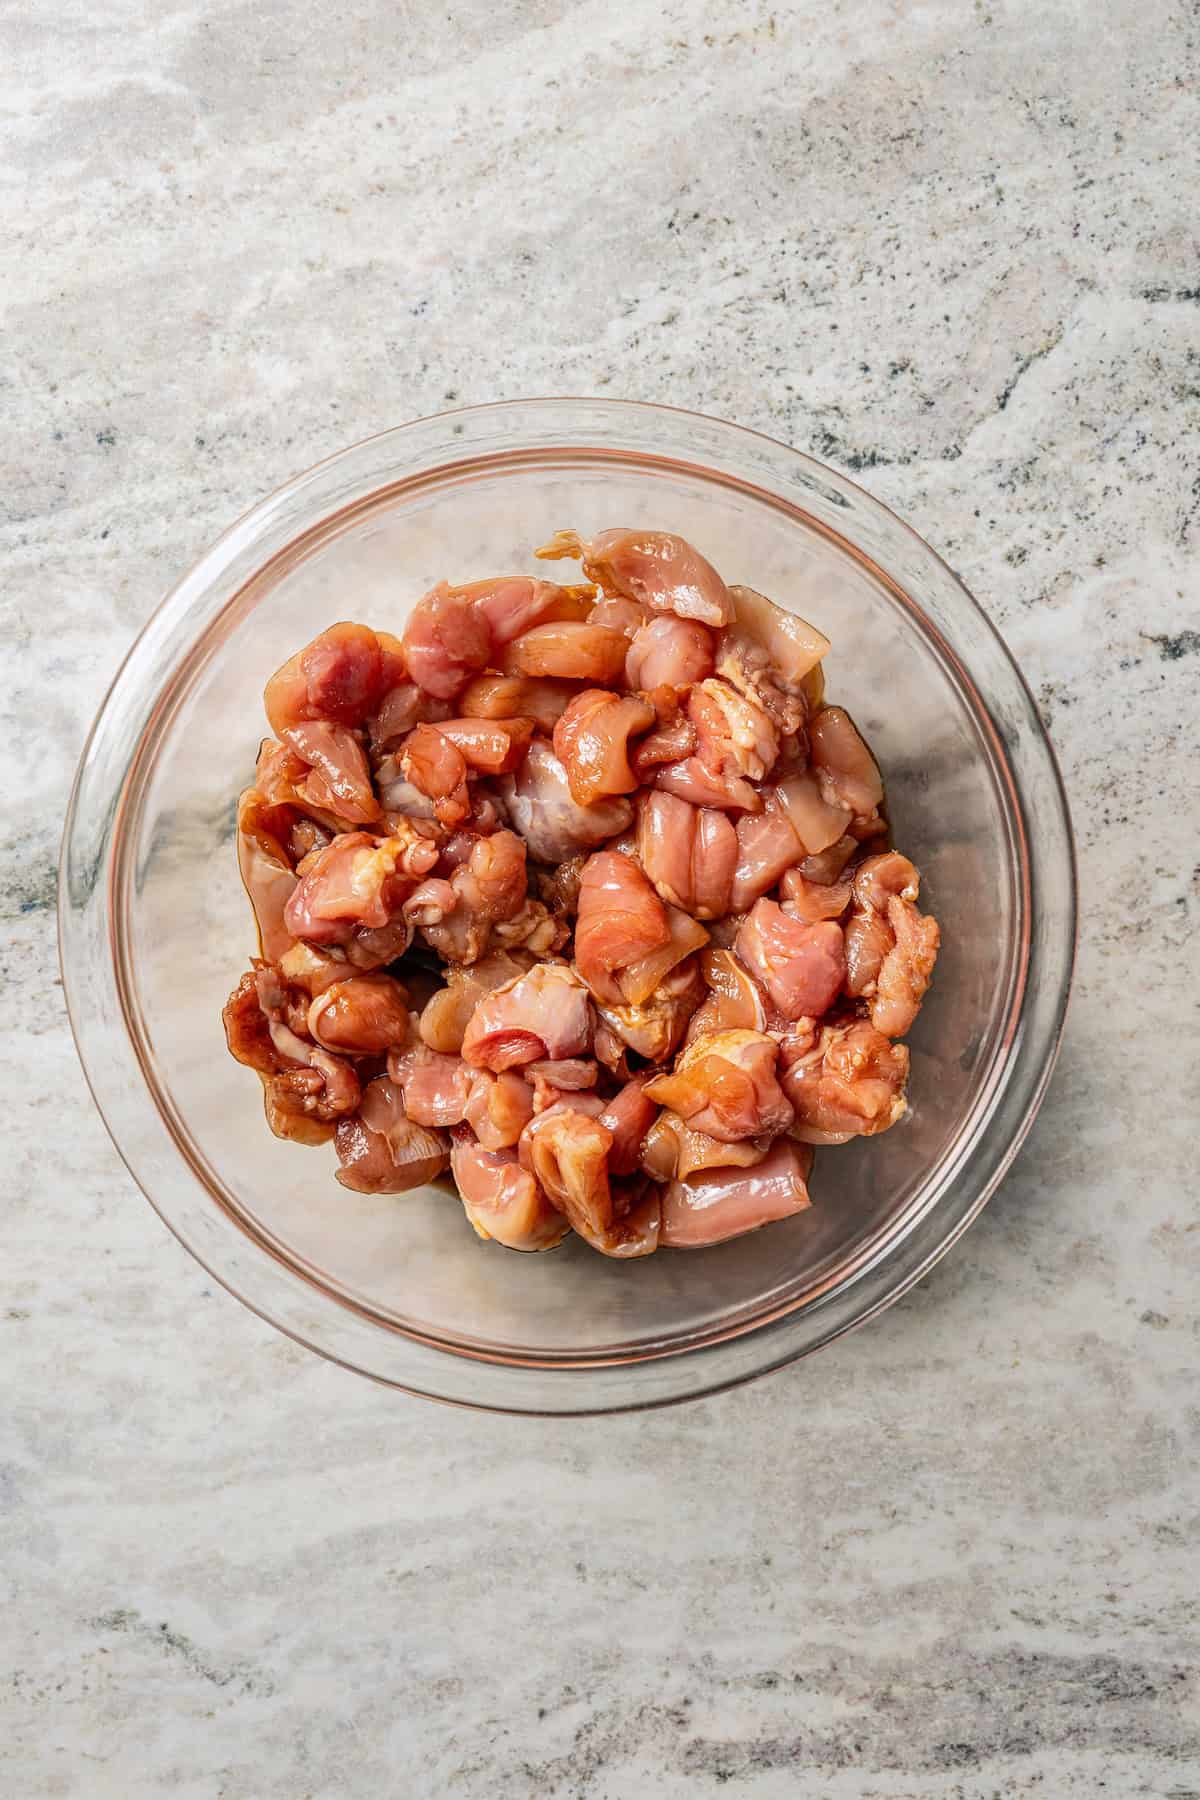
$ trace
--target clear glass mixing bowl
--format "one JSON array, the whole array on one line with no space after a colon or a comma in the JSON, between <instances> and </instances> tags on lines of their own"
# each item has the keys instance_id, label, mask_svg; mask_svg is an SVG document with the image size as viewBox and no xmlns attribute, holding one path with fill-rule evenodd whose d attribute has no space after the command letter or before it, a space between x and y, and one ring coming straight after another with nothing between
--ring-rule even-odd
<instances>
[{"instance_id":1,"label":"clear glass mixing bowl","mask_svg":"<svg viewBox=\"0 0 1200 1800\"><path fill-rule=\"evenodd\" d=\"M795 450L740 428L677 410L593 400L543 400L490 406L427 419L361 442L297 478L238 521L163 602L119 672L84 750L66 823L60 896L62 970L77 1043L95 1097L124 1160L160 1215L208 1270L257 1312L317 1351L393 1385L453 1402L529 1412L590 1412L657 1404L713 1390L791 1361L874 1314L917 1281L981 1210L1028 1129L1051 1072L1066 1005L1074 949L1075 887L1068 807L1034 703L1003 644L950 570L913 532L854 484ZM273 668L329 621L347 616L398 631L408 606L442 575L461 581L531 566L530 548L567 524L586 532L616 523L656 525L688 536L726 573L803 612L830 635L829 694L850 706L882 762L897 840L918 864L944 939L935 984L912 1037L911 1116L883 1137L817 1153L812 1210L715 1249L609 1262L573 1239L549 1254L523 1256L480 1241L441 1187L393 1198L351 1195L333 1180L334 1152L285 1145L266 1131L258 1082L225 1051L219 1011L253 949L252 921L234 864L234 806L264 730L260 690Z\"/></svg>"}]
</instances>

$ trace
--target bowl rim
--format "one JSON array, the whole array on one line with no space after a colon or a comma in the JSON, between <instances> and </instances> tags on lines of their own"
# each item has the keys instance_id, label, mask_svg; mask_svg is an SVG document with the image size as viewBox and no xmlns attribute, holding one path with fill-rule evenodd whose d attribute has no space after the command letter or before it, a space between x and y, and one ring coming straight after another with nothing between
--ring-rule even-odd
<instances>
[{"instance_id":1,"label":"bowl rim","mask_svg":"<svg viewBox=\"0 0 1200 1800\"><path fill-rule=\"evenodd\" d=\"M920 1280L973 1222L1010 1167L1033 1122L1053 1072L1065 1022L1078 936L1077 877L1075 847L1065 789L1055 753L1026 681L997 628L957 576L915 529L852 479L769 435L680 407L597 397L550 396L494 402L428 415L359 439L290 478L243 512L190 566L159 603L121 660L82 748L65 819L59 870L58 909L59 954L69 1020L86 1081L113 1143L137 1185L170 1229L211 1275L256 1313L310 1349L389 1386L456 1404L489 1410L562 1415L639 1409L719 1391L806 1355L879 1314ZM732 1372L696 1363L695 1379L668 1393L604 1398L600 1404L572 1403L569 1394L542 1404L505 1404L500 1394L483 1398L440 1392L419 1377L410 1382L368 1367L279 1316L278 1308L254 1299L220 1265L220 1259L201 1249L157 1198L137 1159L128 1152L110 1112L117 1110L89 1051L85 993L77 978L72 952L76 923L70 898L75 888L71 879L80 804L93 749L147 643L170 625L190 590L213 580L228 564L231 550L320 476L376 447L401 443L433 428L449 435L464 432L467 423L507 414L535 424L565 411L586 411L614 424L634 416L642 420L668 419L741 443L758 443L775 458L813 473L836 490L848 491L868 513L873 511L915 543L953 585L956 605L965 602L998 650L1035 726L1034 747L1045 762L1061 828L1057 846L1068 895L1069 930L1057 946L1060 964L1053 1015L1036 1068L1005 1145L976 1194L918 1259L879 1295L834 1319L803 1343L779 1344L779 1330L802 1311L813 1317L814 1296L803 1297L730 1329L716 1329L656 1352L639 1349L632 1357L608 1354L569 1358L520 1358L520 1366L547 1379L567 1375L573 1384L599 1368L643 1367L653 1357L676 1362L699 1358L735 1337L745 1344L758 1342L763 1353ZM1025 1003L1035 899L1022 793L988 705L965 664L915 598L850 541L842 537L840 546L871 566L873 573L914 613L926 633L947 653L999 745L998 764L1008 782L1019 839L1024 904L1021 964L1006 1016L1007 1024L973 1110L986 1099L989 1119L1007 1092L998 1055L1016 1034ZM103 851L108 877L104 891L108 949L116 966L124 952L112 923L115 894L113 845L120 844L121 826L147 730L144 725L126 766ZM168 685L141 702L148 722L159 715L182 667L243 590L267 571L284 551L275 550L237 587L203 629L182 645ZM368 1310L373 1325L389 1327L444 1359L448 1356L513 1368L512 1358L403 1327ZM890 1237L837 1292L849 1292L869 1265L890 1261L908 1234ZM547 455L553 440L539 438L493 456L500 464ZM285 548L292 548L332 523L347 508L333 508L297 529ZM234 1222L271 1256L280 1254L240 1211ZM754 493L796 514L804 509L767 486ZM137 1055L136 1034L119 980L127 1048ZM409 487L411 475L360 494L358 504L369 504L391 486ZM160 1118L183 1150L153 1082L146 1081ZM295 1256L281 1259L291 1275L312 1283L313 1279ZM346 1296L318 1278L314 1283L335 1305L347 1306ZM424 471L434 477L455 467L450 455ZM701 461L687 465L712 480L722 473ZM572 444L562 452L577 461L586 454L583 444ZM806 513L806 523L832 537L839 535ZM627 452L642 461L656 459L644 448ZM732 484L753 491L756 484L736 475ZM223 1206L211 1183L200 1173L214 1199ZM466 466L483 461L478 455L465 457ZM662 457L661 462L678 464L678 458Z\"/></svg>"}]
</instances>

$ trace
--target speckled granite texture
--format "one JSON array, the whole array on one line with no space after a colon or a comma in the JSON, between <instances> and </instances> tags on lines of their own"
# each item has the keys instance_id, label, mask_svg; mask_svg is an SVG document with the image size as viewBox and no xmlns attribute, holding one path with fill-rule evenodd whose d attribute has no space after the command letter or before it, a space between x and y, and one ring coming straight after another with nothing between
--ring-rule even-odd
<instances>
[{"instance_id":1,"label":"speckled granite texture","mask_svg":"<svg viewBox=\"0 0 1200 1800\"><path fill-rule=\"evenodd\" d=\"M453 8L283 0L24 5L0 8L4 210L2 404L5 1092L7 1097L0 1426L0 1789L5 1795L272 1800L393 1795L846 1797L1193 1796L1200 1792L1197 1093L1195 962L1200 621L1200 264L1196 204L1200 19L1188 0L845 0L789 8L723 0L467 0ZM856 473L949 557L1006 635L1038 694L1061 754L1078 827L1085 918L1075 1002L1059 1075L1026 1150L980 1223L916 1294L852 1340L753 1388L662 1415L556 1424L459 1415L382 1391L295 1348L211 1286L134 1191L87 1100L64 1020L51 923L59 818L81 738L120 656L166 586L237 512L294 471L366 432L446 405L551 390L677 401L766 429Z\"/></svg>"}]
</instances>

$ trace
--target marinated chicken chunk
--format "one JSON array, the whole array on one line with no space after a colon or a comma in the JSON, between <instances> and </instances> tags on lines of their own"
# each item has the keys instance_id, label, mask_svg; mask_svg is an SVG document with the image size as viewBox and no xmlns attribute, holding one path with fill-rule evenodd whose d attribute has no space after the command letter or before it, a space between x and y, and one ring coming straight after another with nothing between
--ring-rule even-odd
<instances>
[{"instance_id":1,"label":"marinated chicken chunk","mask_svg":"<svg viewBox=\"0 0 1200 1800\"><path fill-rule=\"evenodd\" d=\"M538 1061L573 1057L588 1050L594 1026L587 988L568 965L551 963L539 965L482 998L467 1024L462 1043L462 1055L471 1066L497 1071Z\"/></svg>"},{"instance_id":2,"label":"marinated chicken chunk","mask_svg":"<svg viewBox=\"0 0 1200 1800\"><path fill-rule=\"evenodd\" d=\"M572 700L556 724L553 736L554 751L565 770L572 799L583 807L609 796L632 793L640 784L630 764L630 739L642 735L656 723L655 708L639 694L619 696L604 689L589 689Z\"/></svg>"},{"instance_id":3,"label":"marinated chicken chunk","mask_svg":"<svg viewBox=\"0 0 1200 1800\"><path fill-rule=\"evenodd\" d=\"M698 1248L718 1243L807 1209L811 1204L807 1183L812 1159L802 1146L782 1139L760 1161L747 1168L707 1168L686 1179L671 1181L663 1191L660 1242L668 1248Z\"/></svg>"},{"instance_id":4,"label":"marinated chicken chunk","mask_svg":"<svg viewBox=\"0 0 1200 1800\"><path fill-rule=\"evenodd\" d=\"M579 558L586 577L607 591L629 598L653 612L668 612L712 626L726 626L734 612L726 584L711 563L682 538L667 532L617 529L605 531L587 543L572 531L562 531L535 553L544 559Z\"/></svg>"},{"instance_id":5,"label":"marinated chicken chunk","mask_svg":"<svg viewBox=\"0 0 1200 1800\"><path fill-rule=\"evenodd\" d=\"M532 859L554 866L585 850L591 850L627 829L633 818L632 803L623 794L581 805L572 796L568 774L551 745L542 739L534 739L520 771L503 779L496 787L511 827L523 838Z\"/></svg>"},{"instance_id":6,"label":"marinated chicken chunk","mask_svg":"<svg viewBox=\"0 0 1200 1800\"><path fill-rule=\"evenodd\" d=\"M819 1028L811 1025L792 1038L784 1038L780 1046L781 1084L795 1111L794 1136L812 1143L842 1142L855 1135L873 1135L895 1124L907 1110L904 1090L909 1064L908 1047L893 1043L866 1020L853 1021Z\"/></svg>"},{"instance_id":7,"label":"marinated chicken chunk","mask_svg":"<svg viewBox=\"0 0 1200 1800\"><path fill-rule=\"evenodd\" d=\"M466 1127L456 1133L451 1153L451 1169L468 1219L481 1239L493 1239L511 1249L529 1252L551 1248L560 1243L570 1230L569 1220L546 1196L532 1172L521 1165L515 1148L486 1149Z\"/></svg>"},{"instance_id":8,"label":"marinated chicken chunk","mask_svg":"<svg viewBox=\"0 0 1200 1800\"><path fill-rule=\"evenodd\" d=\"M793 1110L775 1077L779 1045L770 1035L750 1030L729 1030L693 1037L681 1054L672 1073L655 1076L646 1089L647 1097L677 1113L694 1130L726 1142L778 1135L792 1123Z\"/></svg>"}]
</instances>

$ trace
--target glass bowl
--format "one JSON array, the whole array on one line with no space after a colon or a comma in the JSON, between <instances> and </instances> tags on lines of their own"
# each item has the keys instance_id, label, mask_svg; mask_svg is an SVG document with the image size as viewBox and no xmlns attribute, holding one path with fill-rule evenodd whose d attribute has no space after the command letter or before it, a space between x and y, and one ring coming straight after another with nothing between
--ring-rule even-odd
<instances>
[{"instance_id":1,"label":"glass bowl","mask_svg":"<svg viewBox=\"0 0 1200 1800\"><path fill-rule=\"evenodd\" d=\"M1067 999L1074 947L1075 889L1069 818L1056 766L1030 695L999 637L949 569L913 532L852 482L788 447L727 423L659 407L591 400L539 400L483 407L422 420L359 443L293 480L237 522L163 602L123 664L84 749L67 817L59 898L63 978L80 1054L97 1103L129 1169L168 1225L218 1281L296 1340L379 1380L445 1401L523 1412L594 1412L658 1404L714 1390L792 1361L875 1314L919 1279L982 1209L1028 1130L1052 1069ZM331 620L350 617L397 632L411 603L444 574L457 581L531 567L531 548L565 525L587 532L613 524L652 524L687 536L724 572L801 611L829 635L828 694L850 707L884 768L896 840L923 871L925 899L944 929L936 980L912 1036L911 1115L884 1136L817 1153L811 1210L723 1246L620 1263L599 1257L574 1238L549 1254L522 1255L479 1240L443 1187L388 1198L353 1195L334 1182L334 1153L280 1143L265 1128L258 1081L226 1054L219 1012L254 947L252 920L234 865L234 808L264 732L261 687L279 662Z\"/></svg>"}]
</instances>

